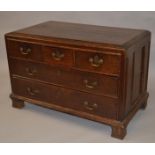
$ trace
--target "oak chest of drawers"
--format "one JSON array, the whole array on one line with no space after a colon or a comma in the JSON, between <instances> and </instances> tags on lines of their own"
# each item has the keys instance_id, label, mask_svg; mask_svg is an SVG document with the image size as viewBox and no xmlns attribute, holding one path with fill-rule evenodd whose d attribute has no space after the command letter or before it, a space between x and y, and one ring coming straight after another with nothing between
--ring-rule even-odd
<instances>
[{"instance_id":1,"label":"oak chest of drawers","mask_svg":"<svg viewBox=\"0 0 155 155\"><path fill-rule=\"evenodd\" d=\"M137 111L141 108L143 109L146 107L148 95L147 88L148 70L150 46L150 31L129 29L87 25L49 21L27 28L12 32L5 35L10 74L12 90L11 97L13 103L13 107L20 108L24 107L24 101L34 104L71 114L106 124L112 126L112 136L123 139L126 134L126 128L129 122Z\"/></svg>"}]
</instances>

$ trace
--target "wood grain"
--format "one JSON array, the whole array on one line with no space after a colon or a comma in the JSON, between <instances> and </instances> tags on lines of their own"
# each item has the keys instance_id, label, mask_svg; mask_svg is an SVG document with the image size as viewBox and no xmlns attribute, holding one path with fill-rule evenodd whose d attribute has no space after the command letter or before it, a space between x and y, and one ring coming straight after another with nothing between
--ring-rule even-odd
<instances>
[{"instance_id":1,"label":"wood grain","mask_svg":"<svg viewBox=\"0 0 155 155\"><path fill-rule=\"evenodd\" d=\"M112 137L123 139L127 132L127 125L139 109L145 109L147 104L147 99L149 95L147 91L148 74L151 38L151 33L146 30L140 30L121 28L116 28L100 26L55 22L50 21L20 30L8 33L5 36L11 83L12 91L11 95L12 101L12 106L16 108L24 108L24 101L41 106L68 113L74 115L103 123L112 126Z\"/></svg>"}]
</instances>

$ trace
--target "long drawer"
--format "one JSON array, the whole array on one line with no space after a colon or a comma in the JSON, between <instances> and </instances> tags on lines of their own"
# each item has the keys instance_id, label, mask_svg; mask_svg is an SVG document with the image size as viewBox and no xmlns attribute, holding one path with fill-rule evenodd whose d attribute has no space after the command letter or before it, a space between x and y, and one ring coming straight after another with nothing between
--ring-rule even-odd
<instances>
[{"instance_id":1,"label":"long drawer","mask_svg":"<svg viewBox=\"0 0 155 155\"><path fill-rule=\"evenodd\" d=\"M119 78L115 77L101 75L99 74L84 72L71 69L72 70L66 70L62 68L56 67L51 65L47 65L38 63L31 62L15 59L10 59L10 66L11 74L14 76L20 76L30 78L47 82L60 86L66 87L74 89L91 93L99 95L110 96L108 97L118 98L119 96Z\"/></svg>"},{"instance_id":2,"label":"long drawer","mask_svg":"<svg viewBox=\"0 0 155 155\"><path fill-rule=\"evenodd\" d=\"M58 105L64 107L70 108L79 111L87 112L95 115L104 116L110 118L115 118L116 120L117 114L117 109L118 103L117 105L117 100L101 96L92 95L78 91L63 88L47 84L45 84L28 80L24 80L19 78L12 78L12 85L13 93L17 95L41 101L44 101L49 103Z\"/></svg>"}]
</instances>

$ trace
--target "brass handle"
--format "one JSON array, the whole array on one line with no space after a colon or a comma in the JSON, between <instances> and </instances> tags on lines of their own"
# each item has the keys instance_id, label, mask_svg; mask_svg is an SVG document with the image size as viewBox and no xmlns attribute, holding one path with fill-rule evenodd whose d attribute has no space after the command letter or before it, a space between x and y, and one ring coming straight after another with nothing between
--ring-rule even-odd
<instances>
[{"instance_id":1,"label":"brass handle","mask_svg":"<svg viewBox=\"0 0 155 155\"><path fill-rule=\"evenodd\" d=\"M98 85L98 82L96 81L90 83L89 81L85 79L84 82L86 88L93 89Z\"/></svg>"},{"instance_id":2,"label":"brass handle","mask_svg":"<svg viewBox=\"0 0 155 155\"><path fill-rule=\"evenodd\" d=\"M54 60L59 61L64 57L64 53L63 53L58 50L56 50L51 53L51 54Z\"/></svg>"},{"instance_id":3,"label":"brass handle","mask_svg":"<svg viewBox=\"0 0 155 155\"><path fill-rule=\"evenodd\" d=\"M21 47L19 48L21 49L19 49L22 55L27 55L31 53L32 51L32 49L31 48Z\"/></svg>"},{"instance_id":4,"label":"brass handle","mask_svg":"<svg viewBox=\"0 0 155 155\"><path fill-rule=\"evenodd\" d=\"M32 76L36 74L34 73L37 73L37 70L33 68L33 69L27 67L25 70L26 70L27 74Z\"/></svg>"},{"instance_id":5,"label":"brass handle","mask_svg":"<svg viewBox=\"0 0 155 155\"><path fill-rule=\"evenodd\" d=\"M101 58L97 55L93 56L95 57L91 57L90 56L89 61L91 64L91 66L96 67L100 67L103 63L103 59Z\"/></svg>"},{"instance_id":6,"label":"brass handle","mask_svg":"<svg viewBox=\"0 0 155 155\"><path fill-rule=\"evenodd\" d=\"M29 95L33 96L39 93L39 90L34 89L36 90L31 89L33 88L27 87L27 91Z\"/></svg>"},{"instance_id":7,"label":"brass handle","mask_svg":"<svg viewBox=\"0 0 155 155\"><path fill-rule=\"evenodd\" d=\"M87 101L84 101L84 105L87 110L93 111L94 109L98 108L98 105L95 103L91 104Z\"/></svg>"}]
</instances>

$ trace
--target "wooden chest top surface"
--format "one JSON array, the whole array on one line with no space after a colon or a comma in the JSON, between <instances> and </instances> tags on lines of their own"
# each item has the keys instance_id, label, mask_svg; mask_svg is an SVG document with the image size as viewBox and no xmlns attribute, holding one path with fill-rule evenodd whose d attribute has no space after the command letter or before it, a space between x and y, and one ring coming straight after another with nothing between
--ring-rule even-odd
<instances>
[{"instance_id":1,"label":"wooden chest top surface","mask_svg":"<svg viewBox=\"0 0 155 155\"><path fill-rule=\"evenodd\" d=\"M50 21L39 24L23 29L16 31L10 34L17 35L27 35L33 37L45 37L53 39L64 39L78 41L101 43L114 46L123 47L127 46L129 44L133 44L136 40L149 34L150 34L150 32L145 30L138 30L134 29L122 28L109 27L92 25L68 23L62 22L61 22Z\"/></svg>"}]
</instances>

